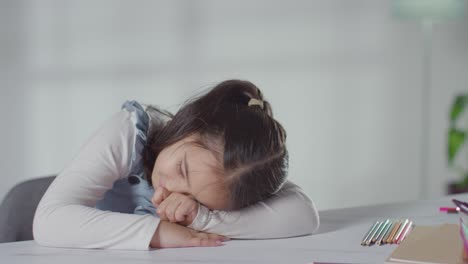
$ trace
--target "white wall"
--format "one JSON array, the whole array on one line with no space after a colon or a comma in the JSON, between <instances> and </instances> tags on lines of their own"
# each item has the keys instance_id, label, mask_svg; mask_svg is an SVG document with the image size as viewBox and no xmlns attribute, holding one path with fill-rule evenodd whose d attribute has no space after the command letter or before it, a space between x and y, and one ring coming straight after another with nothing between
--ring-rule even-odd
<instances>
[{"instance_id":1,"label":"white wall","mask_svg":"<svg viewBox=\"0 0 468 264\"><path fill-rule=\"evenodd\" d=\"M468 43L467 18L463 21L454 21L441 24L435 25L433 31L433 45L432 84L430 102L430 114L429 135L430 141L428 153L428 193L432 195L441 195L446 191L445 185L448 181L459 180L460 176L453 171L446 168L446 134L448 125L449 107L456 94L461 93L468 93ZM466 168L468 164L468 155L466 155L467 148L464 148L465 158L457 165L462 165ZM465 116L461 119L465 121L465 125L468 126L468 112L465 111ZM465 10L465 16L468 16L468 12Z\"/></svg>"},{"instance_id":2,"label":"white wall","mask_svg":"<svg viewBox=\"0 0 468 264\"><path fill-rule=\"evenodd\" d=\"M22 180L58 172L73 156L87 137L127 99L134 99L163 106L175 111L180 103L200 90L228 78L250 79L261 88L272 104L277 117L287 129L290 154L290 178L302 186L322 209L328 208L416 199L425 191L428 197L442 195L446 178L454 177L445 167L444 156L447 109L454 92L467 89L468 43L465 20L434 26L432 80L430 103L430 123L427 184L427 190L421 190L421 72L423 37L417 21L404 21L393 18L389 1L360 0L356 1L321 0L311 1L55 1L36 1L0 2L1 29L8 33L0 39L7 44L0 46L0 60L1 78L1 151L2 184L0 188L0 198L16 183Z\"/></svg>"}]
</instances>

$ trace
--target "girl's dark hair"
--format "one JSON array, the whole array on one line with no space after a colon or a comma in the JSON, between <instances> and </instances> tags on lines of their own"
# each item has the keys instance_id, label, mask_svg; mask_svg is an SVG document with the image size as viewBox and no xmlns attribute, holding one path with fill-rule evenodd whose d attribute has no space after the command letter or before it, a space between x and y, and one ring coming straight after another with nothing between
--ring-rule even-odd
<instances>
[{"instance_id":1,"label":"girl's dark hair","mask_svg":"<svg viewBox=\"0 0 468 264\"><path fill-rule=\"evenodd\" d=\"M286 179L288 166L288 155L285 143L286 133L283 127L273 118L271 106L263 97L261 91L251 82L240 80L228 80L218 84L206 94L192 99L185 103L179 111L164 125L158 124L148 136L148 141L143 154L146 179L151 184L151 176L157 156L163 149L188 136L199 133L201 140L200 144L210 150L214 151L213 142L221 142L224 153L221 158L225 177L225 183L230 196L229 198L230 204L228 209L239 209L265 199L278 191ZM163 112L153 107L152 109L170 116L168 112ZM256 104L248 105L255 100Z\"/></svg>"}]
</instances>

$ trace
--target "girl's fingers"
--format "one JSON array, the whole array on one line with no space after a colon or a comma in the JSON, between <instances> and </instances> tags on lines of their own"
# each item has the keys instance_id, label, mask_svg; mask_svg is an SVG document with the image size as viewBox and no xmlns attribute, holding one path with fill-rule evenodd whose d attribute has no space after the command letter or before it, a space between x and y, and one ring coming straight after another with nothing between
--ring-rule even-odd
<instances>
[{"instance_id":1,"label":"girl's fingers","mask_svg":"<svg viewBox=\"0 0 468 264\"><path fill-rule=\"evenodd\" d=\"M222 241L213 240L200 238L193 238L191 242L192 242L193 245L191 246L206 247L211 247L218 246L222 245Z\"/></svg>"},{"instance_id":2,"label":"girl's fingers","mask_svg":"<svg viewBox=\"0 0 468 264\"><path fill-rule=\"evenodd\" d=\"M177 220L175 216L175 212L182 202L181 200L177 199L170 199L172 200L168 201L168 204L165 209L165 213L167 218L172 222L177 222Z\"/></svg>"},{"instance_id":3,"label":"girl's fingers","mask_svg":"<svg viewBox=\"0 0 468 264\"><path fill-rule=\"evenodd\" d=\"M228 241L229 239L228 237L216 234L206 233L204 234L207 234L209 239L211 239L223 241Z\"/></svg>"},{"instance_id":4,"label":"girl's fingers","mask_svg":"<svg viewBox=\"0 0 468 264\"><path fill-rule=\"evenodd\" d=\"M163 201L170 196L171 193L165 188L161 186L158 186L156 189L152 199L152 201L155 207L159 206L162 202Z\"/></svg>"},{"instance_id":5,"label":"girl's fingers","mask_svg":"<svg viewBox=\"0 0 468 264\"><path fill-rule=\"evenodd\" d=\"M176 222L180 222L184 221L186 216L186 212L183 208L185 207L185 203L184 205L183 203L179 205L179 206L176 210L174 214L174 215Z\"/></svg>"},{"instance_id":6,"label":"girl's fingers","mask_svg":"<svg viewBox=\"0 0 468 264\"><path fill-rule=\"evenodd\" d=\"M152 247L161 248L191 247L197 247L218 246L222 245L224 241L228 240L224 236L202 232L197 231L183 226L176 223L171 223L167 221L160 221L159 225L152 240L151 245Z\"/></svg>"},{"instance_id":7,"label":"girl's fingers","mask_svg":"<svg viewBox=\"0 0 468 264\"><path fill-rule=\"evenodd\" d=\"M166 207L169 205L168 200L168 199L161 201L161 203L157 208L157 213L159 216L161 220L168 220L168 217L166 213Z\"/></svg>"},{"instance_id":8,"label":"girl's fingers","mask_svg":"<svg viewBox=\"0 0 468 264\"><path fill-rule=\"evenodd\" d=\"M157 214L159 215L160 219L164 221L168 221L169 220L166 215L165 211L163 210L158 209Z\"/></svg>"},{"instance_id":9,"label":"girl's fingers","mask_svg":"<svg viewBox=\"0 0 468 264\"><path fill-rule=\"evenodd\" d=\"M164 197L165 192L162 188L156 192L152 200L154 203L159 202L159 205L157 207L157 212L162 220L168 220L171 222L178 222L183 225L186 226L192 223L193 220L198 212L198 203L192 199L183 194L177 193L168 193L168 197ZM161 196L163 199L161 200Z\"/></svg>"},{"instance_id":10,"label":"girl's fingers","mask_svg":"<svg viewBox=\"0 0 468 264\"><path fill-rule=\"evenodd\" d=\"M152 202L155 207L158 207L161 203L164 200L162 187L157 187L159 188L156 188L155 192L152 198Z\"/></svg>"},{"instance_id":11,"label":"girl's fingers","mask_svg":"<svg viewBox=\"0 0 468 264\"><path fill-rule=\"evenodd\" d=\"M157 209L157 212L161 219L163 220L167 220L173 222L173 216L171 216L170 209L167 208L171 208L169 207L174 206L175 200L175 195L170 195L165 199L163 200Z\"/></svg>"},{"instance_id":12,"label":"girl's fingers","mask_svg":"<svg viewBox=\"0 0 468 264\"><path fill-rule=\"evenodd\" d=\"M188 201L186 200L180 204L175 213L175 217L177 221L177 222L181 222L185 220L196 208L197 204L193 201Z\"/></svg>"},{"instance_id":13,"label":"girl's fingers","mask_svg":"<svg viewBox=\"0 0 468 264\"><path fill-rule=\"evenodd\" d=\"M188 242L188 246L195 247L206 247L221 246L223 241L221 240L208 238L198 237L192 237Z\"/></svg>"},{"instance_id":14,"label":"girl's fingers","mask_svg":"<svg viewBox=\"0 0 468 264\"><path fill-rule=\"evenodd\" d=\"M191 230L192 234L192 236L201 238L211 240L215 240L226 241L231 240L227 237L222 235L216 234L208 233L201 231L199 231Z\"/></svg>"}]
</instances>

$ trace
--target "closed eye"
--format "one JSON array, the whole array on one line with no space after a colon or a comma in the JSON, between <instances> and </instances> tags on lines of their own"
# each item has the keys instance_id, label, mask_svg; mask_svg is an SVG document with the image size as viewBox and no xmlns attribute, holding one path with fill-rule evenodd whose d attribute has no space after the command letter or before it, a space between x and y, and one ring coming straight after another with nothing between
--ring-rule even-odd
<instances>
[{"instance_id":1,"label":"closed eye","mask_svg":"<svg viewBox=\"0 0 468 264\"><path fill-rule=\"evenodd\" d=\"M186 179L188 186L191 187L189 173L189 168L187 158L187 152L185 152L184 159L184 165L183 163L185 171L184 175Z\"/></svg>"},{"instance_id":2,"label":"closed eye","mask_svg":"<svg viewBox=\"0 0 468 264\"><path fill-rule=\"evenodd\" d=\"M183 174L182 167L182 161L180 161L179 163L178 161L177 168L178 172L181 177L185 178Z\"/></svg>"},{"instance_id":3,"label":"closed eye","mask_svg":"<svg viewBox=\"0 0 468 264\"><path fill-rule=\"evenodd\" d=\"M183 163L181 160L179 163L178 161L177 167L179 175L187 180L188 183L188 177L184 174L183 167ZM190 197L196 201L199 202L196 198L195 196L188 192L183 192L181 193Z\"/></svg>"},{"instance_id":4,"label":"closed eye","mask_svg":"<svg viewBox=\"0 0 468 264\"><path fill-rule=\"evenodd\" d=\"M187 173L183 171L185 170L184 169L183 165L184 167L183 161L180 161L177 166L178 172L181 177L184 178L184 179L188 184L190 187L190 182L189 182ZM185 169L187 168L186 166ZM185 160L186 162L186 159Z\"/></svg>"}]
</instances>

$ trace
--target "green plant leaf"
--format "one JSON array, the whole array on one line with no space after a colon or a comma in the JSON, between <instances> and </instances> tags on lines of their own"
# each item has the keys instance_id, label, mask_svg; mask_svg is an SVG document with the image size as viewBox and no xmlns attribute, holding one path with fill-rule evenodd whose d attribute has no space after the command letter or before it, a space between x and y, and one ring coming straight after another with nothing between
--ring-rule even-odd
<instances>
[{"instance_id":1,"label":"green plant leaf","mask_svg":"<svg viewBox=\"0 0 468 264\"><path fill-rule=\"evenodd\" d=\"M468 95L466 94L457 95L452 105L450 113L450 120L453 122L457 120L457 119L464 110L468 103Z\"/></svg>"},{"instance_id":2,"label":"green plant leaf","mask_svg":"<svg viewBox=\"0 0 468 264\"><path fill-rule=\"evenodd\" d=\"M464 131L461 131L454 128L449 129L448 142L448 161L450 165L452 164L455 157L457 153L463 144L465 140L466 134Z\"/></svg>"}]
</instances>

